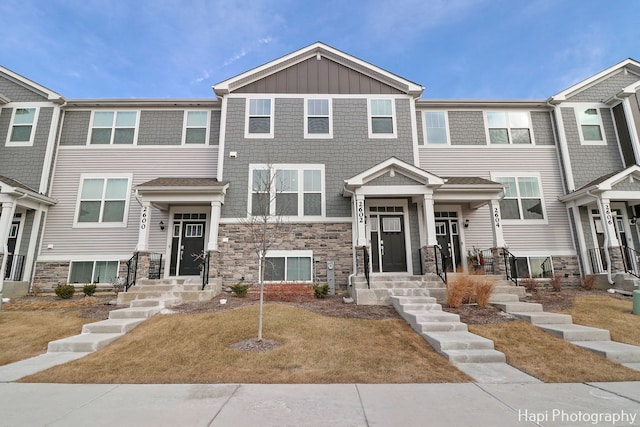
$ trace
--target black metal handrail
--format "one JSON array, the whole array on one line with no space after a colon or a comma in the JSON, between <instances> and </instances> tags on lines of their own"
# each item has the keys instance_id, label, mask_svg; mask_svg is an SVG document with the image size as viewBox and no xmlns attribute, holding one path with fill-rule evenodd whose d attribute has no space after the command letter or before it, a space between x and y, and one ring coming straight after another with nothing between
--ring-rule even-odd
<instances>
[{"instance_id":1,"label":"black metal handrail","mask_svg":"<svg viewBox=\"0 0 640 427\"><path fill-rule=\"evenodd\" d=\"M25 256L24 255L10 254L7 256L7 260L4 277L8 281L21 281L23 276Z\"/></svg>"},{"instance_id":2,"label":"black metal handrail","mask_svg":"<svg viewBox=\"0 0 640 427\"><path fill-rule=\"evenodd\" d=\"M621 248L623 256L625 268L625 272L640 278L640 253L632 248L627 246L623 246L625 247Z\"/></svg>"},{"instance_id":3,"label":"black metal handrail","mask_svg":"<svg viewBox=\"0 0 640 427\"><path fill-rule=\"evenodd\" d=\"M493 253L491 249L479 250L474 249L473 253L476 254L467 259L472 263L472 266L475 271L481 271L487 274L494 274L494 262Z\"/></svg>"},{"instance_id":4,"label":"black metal handrail","mask_svg":"<svg viewBox=\"0 0 640 427\"><path fill-rule=\"evenodd\" d=\"M125 283L125 292L127 292L130 287L135 285L136 281L138 261L138 253L136 253L126 262L127 268L127 275Z\"/></svg>"},{"instance_id":5,"label":"black metal handrail","mask_svg":"<svg viewBox=\"0 0 640 427\"><path fill-rule=\"evenodd\" d=\"M602 273L604 270L602 260L603 259L602 254L602 250L599 248L589 248L588 251L589 259L591 268L591 272L594 274Z\"/></svg>"},{"instance_id":6,"label":"black metal handrail","mask_svg":"<svg viewBox=\"0 0 640 427\"><path fill-rule=\"evenodd\" d=\"M363 248L363 260L364 264L363 269L364 269L364 273L367 283L367 287L370 288L370 258L369 254L368 249L365 245Z\"/></svg>"},{"instance_id":7,"label":"black metal handrail","mask_svg":"<svg viewBox=\"0 0 640 427\"><path fill-rule=\"evenodd\" d=\"M206 252L204 256L202 267L202 289L203 291L208 284L209 280L209 267L211 254L210 252Z\"/></svg>"},{"instance_id":8,"label":"black metal handrail","mask_svg":"<svg viewBox=\"0 0 640 427\"><path fill-rule=\"evenodd\" d=\"M149 253L149 266L148 279L160 279L162 276L162 271L163 263L162 265L163 254L159 253Z\"/></svg>"},{"instance_id":9,"label":"black metal handrail","mask_svg":"<svg viewBox=\"0 0 640 427\"><path fill-rule=\"evenodd\" d=\"M441 279L445 283L447 283L447 273L446 268L447 262L447 258L442 249L440 245L434 245L435 264L436 268L436 273Z\"/></svg>"},{"instance_id":10,"label":"black metal handrail","mask_svg":"<svg viewBox=\"0 0 640 427\"><path fill-rule=\"evenodd\" d=\"M551 257L547 257L540 266L541 267L542 275L543 278L549 278L553 277L553 273L552 262Z\"/></svg>"},{"instance_id":11,"label":"black metal handrail","mask_svg":"<svg viewBox=\"0 0 640 427\"><path fill-rule=\"evenodd\" d=\"M425 267L424 250L421 246L418 250L420 263L420 274L423 275L425 274Z\"/></svg>"},{"instance_id":12,"label":"black metal handrail","mask_svg":"<svg viewBox=\"0 0 640 427\"><path fill-rule=\"evenodd\" d=\"M510 280L515 283L516 286L518 286L518 275L517 262L517 258L506 249L503 249L503 253L505 266L505 272L507 280Z\"/></svg>"}]
</instances>

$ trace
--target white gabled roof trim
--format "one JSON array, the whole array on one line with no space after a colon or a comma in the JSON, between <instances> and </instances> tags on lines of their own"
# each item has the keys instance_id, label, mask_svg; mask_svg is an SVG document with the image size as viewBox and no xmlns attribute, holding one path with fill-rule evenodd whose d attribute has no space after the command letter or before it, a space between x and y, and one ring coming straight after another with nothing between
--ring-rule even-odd
<instances>
[{"instance_id":1,"label":"white gabled roof trim","mask_svg":"<svg viewBox=\"0 0 640 427\"><path fill-rule=\"evenodd\" d=\"M422 94L424 87L387 71L374 65L319 42L313 44L233 77L212 86L215 93L219 96L228 94L241 87L280 71L290 66L313 57L322 56L369 76L417 98Z\"/></svg>"},{"instance_id":2,"label":"white gabled roof trim","mask_svg":"<svg viewBox=\"0 0 640 427\"><path fill-rule=\"evenodd\" d=\"M65 102L63 96L35 82L12 71L4 67L0 66L0 73L5 74L13 79L22 85L30 89L39 91L40 92L47 97L48 100L57 103L61 104Z\"/></svg>"},{"instance_id":3,"label":"white gabled roof trim","mask_svg":"<svg viewBox=\"0 0 640 427\"><path fill-rule=\"evenodd\" d=\"M393 157L392 157L372 167L349 179L345 180L345 187L348 191L359 187L391 170L415 180L418 182L431 187L441 186L445 183L444 179L438 176L425 171L413 165Z\"/></svg>"}]
</instances>

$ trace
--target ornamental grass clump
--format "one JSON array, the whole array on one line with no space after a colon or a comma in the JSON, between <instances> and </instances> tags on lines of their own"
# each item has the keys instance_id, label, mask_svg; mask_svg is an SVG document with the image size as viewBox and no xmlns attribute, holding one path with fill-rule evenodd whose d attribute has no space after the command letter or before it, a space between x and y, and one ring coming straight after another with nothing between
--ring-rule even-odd
<instances>
[{"instance_id":1,"label":"ornamental grass clump","mask_svg":"<svg viewBox=\"0 0 640 427\"><path fill-rule=\"evenodd\" d=\"M464 303L470 302L471 295L473 294L473 286L469 275L465 273L457 273L452 279L447 282L446 287L447 305L452 308L458 308Z\"/></svg>"},{"instance_id":2,"label":"ornamental grass clump","mask_svg":"<svg viewBox=\"0 0 640 427\"><path fill-rule=\"evenodd\" d=\"M495 282L492 278L484 276L475 276L474 281L474 291L476 303L481 307L489 307L489 301L494 290Z\"/></svg>"}]
</instances>

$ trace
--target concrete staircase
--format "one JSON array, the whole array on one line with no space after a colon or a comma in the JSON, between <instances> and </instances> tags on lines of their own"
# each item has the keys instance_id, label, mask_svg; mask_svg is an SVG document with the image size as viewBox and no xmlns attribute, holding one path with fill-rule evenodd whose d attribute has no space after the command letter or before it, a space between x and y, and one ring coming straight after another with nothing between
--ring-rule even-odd
<instances>
[{"instance_id":1,"label":"concrete staircase","mask_svg":"<svg viewBox=\"0 0 640 427\"><path fill-rule=\"evenodd\" d=\"M166 299L177 298L183 302L200 301L210 300L221 292L221 285L211 283L202 291L202 283L201 279L140 279L126 292L119 292L117 300L118 305L125 305L135 300L153 298L162 298Z\"/></svg>"},{"instance_id":2,"label":"concrete staircase","mask_svg":"<svg viewBox=\"0 0 640 427\"><path fill-rule=\"evenodd\" d=\"M614 362L622 364L627 367L640 371L640 347L612 341L608 330L573 324L571 315L544 312L541 304L520 302L513 303L492 303L498 308L512 315L525 320L553 335L580 347L605 357Z\"/></svg>"},{"instance_id":3,"label":"concrete staircase","mask_svg":"<svg viewBox=\"0 0 640 427\"><path fill-rule=\"evenodd\" d=\"M507 383L538 382L538 380L508 365L504 354L494 349L493 341L469 332L466 324L461 323L458 315L442 311L442 307L434 297L416 296L394 296L390 296L391 303L403 319L439 353L446 357L459 368L474 378L477 382L490 383Z\"/></svg>"}]
</instances>

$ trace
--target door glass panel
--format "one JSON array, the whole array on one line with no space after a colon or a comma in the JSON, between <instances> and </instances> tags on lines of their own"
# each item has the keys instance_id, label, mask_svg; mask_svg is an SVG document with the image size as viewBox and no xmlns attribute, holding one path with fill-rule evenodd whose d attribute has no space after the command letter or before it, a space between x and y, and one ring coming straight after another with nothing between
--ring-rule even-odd
<instances>
[{"instance_id":1,"label":"door glass panel","mask_svg":"<svg viewBox=\"0 0 640 427\"><path fill-rule=\"evenodd\" d=\"M390 217L383 217L382 225L383 231L384 232L401 232L401 220L400 218Z\"/></svg>"},{"instance_id":2,"label":"door glass panel","mask_svg":"<svg viewBox=\"0 0 640 427\"><path fill-rule=\"evenodd\" d=\"M436 222L435 226L436 230L436 235L439 236L444 236L447 234L446 231L446 223L444 222Z\"/></svg>"},{"instance_id":3,"label":"door glass panel","mask_svg":"<svg viewBox=\"0 0 640 427\"><path fill-rule=\"evenodd\" d=\"M203 233L203 228L202 224L186 224L185 235L185 237L202 237Z\"/></svg>"}]
</instances>

